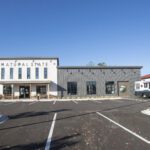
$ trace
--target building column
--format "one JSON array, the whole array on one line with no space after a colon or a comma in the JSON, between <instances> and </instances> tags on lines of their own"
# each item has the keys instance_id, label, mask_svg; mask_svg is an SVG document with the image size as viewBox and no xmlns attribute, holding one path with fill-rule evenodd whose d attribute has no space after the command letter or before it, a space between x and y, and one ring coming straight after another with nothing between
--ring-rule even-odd
<instances>
[{"instance_id":1,"label":"building column","mask_svg":"<svg viewBox=\"0 0 150 150\"><path fill-rule=\"evenodd\" d=\"M14 96L14 85L12 83L11 87L12 89L12 96L11 96L13 100Z\"/></svg>"},{"instance_id":2,"label":"building column","mask_svg":"<svg viewBox=\"0 0 150 150\"><path fill-rule=\"evenodd\" d=\"M31 95L32 89L32 85L30 83L30 98L31 100Z\"/></svg>"},{"instance_id":3,"label":"building column","mask_svg":"<svg viewBox=\"0 0 150 150\"><path fill-rule=\"evenodd\" d=\"M47 97L49 100L49 83L47 86Z\"/></svg>"}]
</instances>

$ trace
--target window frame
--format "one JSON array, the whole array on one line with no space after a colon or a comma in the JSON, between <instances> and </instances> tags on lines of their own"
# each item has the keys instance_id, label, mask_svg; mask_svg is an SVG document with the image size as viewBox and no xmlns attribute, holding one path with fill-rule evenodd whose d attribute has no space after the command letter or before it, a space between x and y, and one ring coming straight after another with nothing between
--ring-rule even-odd
<instances>
[{"instance_id":1,"label":"window frame","mask_svg":"<svg viewBox=\"0 0 150 150\"><path fill-rule=\"evenodd\" d=\"M39 67L36 67L35 70L35 79L39 79Z\"/></svg>"},{"instance_id":2,"label":"window frame","mask_svg":"<svg viewBox=\"0 0 150 150\"><path fill-rule=\"evenodd\" d=\"M37 85L36 88L36 92L37 94L46 95L47 94L47 90L46 86L42 85L41 86Z\"/></svg>"},{"instance_id":3,"label":"window frame","mask_svg":"<svg viewBox=\"0 0 150 150\"><path fill-rule=\"evenodd\" d=\"M10 68L10 79L13 79L14 77L14 68Z\"/></svg>"},{"instance_id":4,"label":"window frame","mask_svg":"<svg viewBox=\"0 0 150 150\"><path fill-rule=\"evenodd\" d=\"M115 82L113 81L106 81L105 84L105 92L107 95L114 94L115 94Z\"/></svg>"},{"instance_id":5,"label":"window frame","mask_svg":"<svg viewBox=\"0 0 150 150\"><path fill-rule=\"evenodd\" d=\"M22 79L22 68L18 68L18 79Z\"/></svg>"},{"instance_id":6,"label":"window frame","mask_svg":"<svg viewBox=\"0 0 150 150\"><path fill-rule=\"evenodd\" d=\"M27 69L27 79L31 79L31 68L29 66Z\"/></svg>"},{"instance_id":7,"label":"window frame","mask_svg":"<svg viewBox=\"0 0 150 150\"><path fill-rule=\"evenodd\" d=\"M87 95L96 95L97 92L96 81L87 81L86 84L86 91Z\"/></svg>"},{"instance_id":8,"label":"window frame","mask_svg":"<svg viewBox=\"0 0 150 150\"><path fill-rule=\"evenodd\" d=\"M1 68L1 79L4 80L5 78L5 68L3 68L5 67Z\"/></svg>"},{"instance_id":9,"label":"window frame","mask_svg":"<svg viewBox=\"0 0 150 150\"><path fill-rule=\"evenodd\" d=\"M10 85L4 85L3 88L3 94L7 96L11 96L12 94L12 86ZM6 87L7 89L8 90L5 89Z\"/></svg>"},{"instance_id":10,"label":"window frame","mask_svg":"<svg viewBox=\"0 0 150 150\"><path fill-rule=\"evenodd\" d=\"M46 67L44 67L44 79L47 79L48 77L48 68Z\"/></svg>"},{"instance_id":11,"label":"window frame","mask_svg":"<svg viewBox=\"0 0 150 150\"><path fill-rule=\"evenodd\" d=\"M67 83L67 94L70 95L77 95L78 92L77 91L78 87L77 89L77 82L75 81L70 81L68 82Z\"/></svg>"}]
</instances>

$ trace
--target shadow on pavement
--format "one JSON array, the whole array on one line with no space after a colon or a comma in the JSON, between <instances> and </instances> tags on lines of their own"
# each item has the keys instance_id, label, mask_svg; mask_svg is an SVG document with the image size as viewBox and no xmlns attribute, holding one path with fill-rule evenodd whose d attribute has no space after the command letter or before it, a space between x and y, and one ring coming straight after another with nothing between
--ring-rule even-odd
<instances>
[{"instance_id":1,"label":"shadow on pavement","mask_svg":"<svg viewBox=\"0 0 150 150\"><path fill-rule=\"evenodd\" d=\"M78 143L79 143L79 139L78 139L80 136L80 134L74 134L72 135L63 137L58 139L52 140L51 147L52 150L57 150L62 149L66 147L70 147L69 148L74 145Z\"/></svg>"},{"instance_id":2,"label":"shadow on pavement","mask_svg":"<svg viewBox=\"0 0 150 150\"><path fill-rule=\"evenodd\" d=\"M138 104L146 103L150 102L150 101L146 101L148 102L142 102L136 103L138 102L131 104L125 105L114 107L101 110L92 111L87 113L78 114L70 116L59 118L55 120L58 121L59 121L72 118L84 116L92 114L94 114L98 111L99 112L103 112L110 111L116 109L128 107L135 105L140 105ZM41 121L33 123L29 123L21 125L15 126L10 127L0 128L0 131L12 129L20 127L25 127L35 125L41 124L48 123L52 122L54 120L47 120L45 121ZM62 110L51 111L54 112L68 111L71 109L60 109Z\"/></svg>"},{"instance_id":3,"label":"shadow on pavement","mask_svg":"<svg viewBox=\"0 0 150 150\"><path fill-rule=\"evenodd\" d=\"M71 111L71 109L61 109L57 110L50 111L36 112L32 112L34 111L30 112L26 112L13 115L7 117L9 117L9 119L17 119L31 117L41 116L45 115L49 115L51 113L55 113L67 111Z\"/></svg>"},{"instance_id":4,"label":"shadow on pavement","mask_svg":"<svg viewBox=\"0 0 150 150\"><path fill-rule=\"evenodd\" d=\"M23 144L22 145L8 146L10 147L6 146L2 146L1 145L0 150L38 150L39 149L40 150L45 148L43 148L45 145L45 140L44 142L38 143Z\"/></svg>"},{"instance_id":5,"label":"shadow on pavement","mask_svg":"<svg viewBox=\"0 0 150 150\"><path fill-rule=\"evenodd\" d=\"M51 145L51 150L54 149L52 150L57 150L61 149L65 147L69 147L69 148L74 145L80 142L78 141L80 140L76 140L76 138L77 138L81 135L79 134L73 134L75 135L67 136L63 137L58 139L52 140ZM46 141L45 139L45 141L38 143L34 143L26 144L11 146L7 147L9 146L0 146L0 150L43 150L45 149Z\"/></svg>"}]
</instances>

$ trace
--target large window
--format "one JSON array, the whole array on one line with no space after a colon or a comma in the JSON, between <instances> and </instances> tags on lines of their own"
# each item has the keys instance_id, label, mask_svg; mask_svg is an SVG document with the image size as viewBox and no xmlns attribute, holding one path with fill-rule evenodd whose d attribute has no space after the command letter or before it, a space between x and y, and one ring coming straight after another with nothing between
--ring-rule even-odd
<instances>
[{"instance_id":1,"label":"large window","mask_svg":"<svg viewBox=\"0 0 150 150\"><path fill-rule=\"evenodd\" d=\"M5 85L7 86L3 86L3 94L6 95L11 95L12 93L12 89L11 85Z\"/></svg>"},{"instance_id":2,"label":"large window","mask_svg":"<svg viewBox=\"0 0 150 150\"><path fill-rule=\"evenodd\" d=\"M87 94L89 95L96 94L96 81L87 81L86 85L87 89Z\"/></svg>"},{"instance_id":3,"label":"large window","mask_svg":"<svg viewBox=\"0 0 150 150\"><path fill-rule=\"evenodd\" d=\"M37 79L39 79L39 68L36 68L35 70L36 74L35 72L36 78Z\"/></svg>"},{"instance_id":4,"label":"large window","mask_svg":"<svg viewBox=\"0 0 150 150\"><path fill-rule=\"evenodd\" d=\"M36 89L37 94L46 94L47 90L46 92L46 86L37 86Z\"/></svg>"},{"instance_id":5,"label":"large window","mask_svg":"<svg viewBox=\"0 0 150 150\"><path fill-rule=\"evenodd\" d=\"M114 81L110 81L105 83L106 90L106 94L114 94L115 92L115 86Z\"/></svg>"},{"instance_id":6,"label":"large window","mask_svg":"<svg viewBox=\"0 0 150 150\"><path fill-rule=\"evenodd\" d=\"M35 71L35 75L36 79L39 79L39 68L36 68Z\"/></svg>"},{"instance_id":7,"label":"large window","mask_svg":"<svg viewBox=\"0 0 150 150\"><path fill-rule=\"evenodd\" d=\"M1 79L5 79L5 68L1 68Z\"/></svg>"},{"instance_id":8,"label":"large window","mask_svg":"<svg viewBox=\"0 0 150 150\"><path fill-rule=\"evenodd\" d=\"M31 77L31 72L30 68L27 68L27 79L30 79Z\"/></svg>"},{"instance_id":9,"label":"large window","mask_svg":"<svg viewBox=\"0 0 150 150\"><path fill-rule=\"evenodd\" d=\"M13 68L10 68L10 79L13 79Z\"/></svg>"},{"instance_id":10,"label":"large window","mask_svg":"<svg viewBox=\"0 0 150 150\"><path fill-rule=\"evenodd\" d=\"M67 85L67 90L69 95L76 95L77 93L77 82L68 82Z\"/></svg>"},{"instance_id":11,"label":"large window","mask_svg":"<svg viewBox=\"0 0 150 150\"><path fill-rule=\"evenodd\" d=\"M22 79L22 68L18 68L18 79Z\"/></svg>"},{"instance_id":12,"label":"large window","mask_svg":"<svg viewBox=\"0 0 150 150\"><path fill-rule=\"evenodd\" d=\"M47 68L44 68L44 79L47 79L48 75L48 73Z\"/></svg>"}]
</instances>

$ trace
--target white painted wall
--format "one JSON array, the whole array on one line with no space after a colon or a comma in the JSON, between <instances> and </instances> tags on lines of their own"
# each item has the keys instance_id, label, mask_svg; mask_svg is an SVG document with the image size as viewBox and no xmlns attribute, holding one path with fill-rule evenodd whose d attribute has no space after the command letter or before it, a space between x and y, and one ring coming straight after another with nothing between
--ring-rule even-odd
<instances>
[{"instance_id":1,"label":"white painted wall","mask_svg":"<svg viewBox=\"0 0 150 150\"><path fill-rule=\"evenodd\" d=\"M37 81L51 81L50 84L50 90L49 94L56 95L57 95L57 86L53 86L56 85L57 85L57 59L49 59L51 60L44 59L40 60L42 59L36 60L38 59L33 60L35 59L28 60L24 59L26 60L0 60L0 84L5 81L6 83L9 82L9 84L12 80L13 82L22 81L28 81L26 82L32 81L36 82ZM5 78L3 81L1 78L1 68L5 67ZM44 79L44 67L47 67L48 69L48 78L46 79ZM31 79L27 79L27 68L30 67L31 69ZM39 69L39 79L35 79L35 68L38 67ZM10 79L10 69L11 67L14 68L14 78L12 79ZM22 79L18 79L18 68L22 68ZM19 87L14 86L16 87L14 87L15 96L19 96ZM35 95L36 89L34 86L32 89L32 95ZM39 63L41 64L40 66L38 65Z\"/></svg>"}]
</instances>

